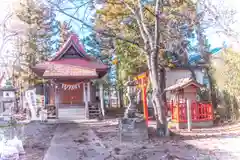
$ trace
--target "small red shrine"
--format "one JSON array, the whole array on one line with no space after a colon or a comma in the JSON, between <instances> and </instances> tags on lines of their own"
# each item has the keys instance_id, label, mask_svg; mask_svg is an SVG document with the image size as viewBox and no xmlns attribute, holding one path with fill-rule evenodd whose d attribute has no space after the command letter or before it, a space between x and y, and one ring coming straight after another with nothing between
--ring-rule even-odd
<instances>
[{"instance_id":1,"label":"small red shrine","mask_svg":"<svg viewBox=\"0 0 240 160\"><path fill-rule=\"evenodd\" d=\"M192 122L192 127L211 127L213 124L213 116L212 105L209 103L202 103L197 101L197 90L200 88L205 87L194 80L190 78L183 78L178 80L177 80L176 84L172 85L164 90L167 91L171 92L170 102L167 103L167 107L170 111L171 113L171 117L172 121L178 129L187 127L187 104L186 100L190 101L191 114Z\"/></svg>"},{"instance_id":2,"label":"small red shrine","mask_svg":"<svg viewBox=\"0 0 240 160\"><path fill-rule=\"evenodd\" d=\"M213 111L211 103L202 103L197 101L197 90L205 86L203 86L203 85L190 78L182 78L178 80L177 80L175 84L165 89L166 92L170 92L170 100L166 105L166 111L170 111L170 113L173 125L177 128L186 128L187 126L187 107L186 100L189 100L191 103L192 127L211 127L213 124ZM147 96L146 92L148 83L148 72L144 72L136 76L135 79L138 83L138 87L141 89L142 93L143 106L144 116L146 120L147 124L149 119L148 114Z\"/></svg>"},{"instance_id":3,"label":"small red shrine","mask_svg":"<svg viewBox=\"0 0 240 160\"><path fill-rule=\"evenodd\" d=\"M55 105L57 114L57 118L66 117L75 117L76 119L87 118L89 117L89 104L95 101L97 96L100 100L100 105L103 111L104 106L103 95L103 86L101 83L96 87L92 85L91 80L99 79L107 73L108 67L101 62L93 58L86 54L83 47L79 42L78 35L72 34L61 48L56 54L53 59L36 65L31 68L41 78L49 80L50 84L46 89L46 93L45 97L49 100L49 104Z\"/></svg>"},{"instance_id":4,"label":"small red shrine","mask_svg":"<svg viewBox=\"0 0 240 160\"><path fill-rule=\"evenodd\" d=\"M184 99L188 99L192 101L196 101L197 89L198 89L204 86L194 80L190 78L180 78L182 79L178 79L174 85L170 86L164 90L166 91L170 91L171 93L171 95L170 100L174 102L182 102L186 100Z\"/></svg>"}]
</instances>

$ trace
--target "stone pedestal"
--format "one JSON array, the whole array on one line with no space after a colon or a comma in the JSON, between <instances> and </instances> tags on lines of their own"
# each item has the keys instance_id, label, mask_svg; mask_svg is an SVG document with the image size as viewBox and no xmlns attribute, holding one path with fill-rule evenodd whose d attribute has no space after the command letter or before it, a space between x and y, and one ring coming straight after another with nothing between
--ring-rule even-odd
<instances>
[{"instance_id":1,"label":"stone pedestal","mask_svg":"<svg viewBox=\"0 0 240 160\"><path fill-rule=\"evenodd\" d=\"M4 121L0 121L0 139L4 137L7 140L14 138L14 136L17 136L19 139L24 140L24 135L25 123L21 122L13 122L14 123L16 124L10 124L13 123L9 121L10 122Z\"/></svg>"},{"instance_id":2,"label":"stone pedestal","mask_svg":"<svg viewBox=\"0 0 240 160\"><path fill-rule=\"evenodd\" d=\"M148 139L148 128L144 119L142 118L123 118L119 119L119 127L120 137L120 141L128 142L132 142L143 141Z\"/></svg>"}]
</instances>

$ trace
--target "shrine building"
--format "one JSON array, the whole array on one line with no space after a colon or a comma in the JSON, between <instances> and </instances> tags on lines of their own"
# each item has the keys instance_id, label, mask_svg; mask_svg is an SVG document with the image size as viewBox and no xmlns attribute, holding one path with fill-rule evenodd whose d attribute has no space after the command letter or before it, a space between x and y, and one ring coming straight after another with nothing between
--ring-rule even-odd
<instances>
[{"instance_id":1,"label":"shrine building","mask_svg":"<svg viewBox=\"0 0 240 160\"><path fill-rule=\"evenodd\" d=\"M90 56L86 54L83 47L80 43L77 35L72 34L53 58L53 59L36 65L32 67L32 70L40 77L49 81L48 85L45 89L45 98L48 99L48 104L52 104L55 105L56 111L56 117L59 119L86 119L90 117L89 104L95 102L99 98L99 103L102 110L101 112L104 112L103 89L103 84L93 85L92 80L100 79L106 74L108 70L108 66Z\"/></svg>"}]
</instances>

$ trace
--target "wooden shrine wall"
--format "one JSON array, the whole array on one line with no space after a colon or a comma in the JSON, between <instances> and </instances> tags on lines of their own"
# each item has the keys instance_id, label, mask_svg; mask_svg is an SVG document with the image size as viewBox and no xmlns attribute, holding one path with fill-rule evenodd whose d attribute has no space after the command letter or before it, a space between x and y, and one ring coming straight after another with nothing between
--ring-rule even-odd
<instances>
[{"instance_id":1,"label":"wooden shrine wall","mask_svg":"<svg viewBox=\"0 0 240 160\"><path fill-rule=\"evenodd\" d=\"M64 89L60 87L59 89L60 99L60 103L63 104L77 104L84 105L83 96L83 84L82 84L79 86L81 87L73 90L64 90ZM67 83L70 84L72 83Z\"/></svg>"},{"instance_id":2,"label":"wooden shrine wall","mask_svg":"<svg viewBox=\"0 0 240 160\"><path fill-rule=\"evenodd\" d=\"M52 86L47 89L48 94L49 104L53 104L54 106L55 100L54 88Z\"/></svg>"},{"instance_id":3,"label":"wooden shrine wall","mask_svg":"<svg viewBox=\"0 0 240 160\"><path fill-rule=\"evenodd\" d=\"M81 84L79 88L72 90L64 90L60 84L59 92L60 100L60 104L75 104L84 105L84 99L83 84ZM55 104L55 92L53 87L51 87L47 90L49 97L49 104ZM96 98L96 90L95 86L90 86L91 88L90 90L91 102L95 102ZM69 81L67 84L71 84Z\"/></svg>"},{"instance_id":4,"label":"wooden shrine wall","mask_svg":"<svg viewBox=\"0 0 240 160\"><path fill-rule=\"evenodd\" d=\"M65 90L60 86L59 90L58 93L59 91L60 100L60 104L75 104L84 105L83 90L83 83L82 85L81 83L80 88L79 88L72 90ZM50 104L54 104L55 102L55 92L53 87L52 87L48 89L49 97L49 102ZM70 84L69 82L68 84Z\"/></svg>"}]
</instances>

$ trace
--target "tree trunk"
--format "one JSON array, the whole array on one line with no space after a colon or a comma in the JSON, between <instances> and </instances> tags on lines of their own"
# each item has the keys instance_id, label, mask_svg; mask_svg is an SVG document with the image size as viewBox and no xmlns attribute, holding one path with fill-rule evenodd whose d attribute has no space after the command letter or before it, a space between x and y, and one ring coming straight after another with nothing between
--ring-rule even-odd
<instances>
[{"instance_id":1,"label":"tree trunk","mask_svg":"<svg viewBox=\"0 0 240 160\"><path fill-rule=\"evenodd\" d=\"M123 88L121 87L119 91L120 93L120 98L119 96L120 103L119 104L121 108L124 107L123 102L123 96L124 92L123 94Z\"/></svg>"},{"instance_id":2,"label":"tree trunk","mask_svg":"<svg viewBox=\"0 0 240 160\"><path fill-rule=\"evenodd\" d=\"M123 91L122 87L123 86L119 87L117 91L118 101L118 105L121 109L123 106Z\"/></svg>"},{"instance_id":3,"label":"tree trunk","mask_svg":"<svg viewBox=\"0 0 240 160\"><path fill-rule=\"evenodd\" d=\"M206 72L208 77L210 89L210 95L213 108L216 109L217 107L217 98L215 89L214 84L214 82L212 81L214 81L211 75L210 76L210 71L208 67L206 70Z\"/></svg>"},{"instance_id":4,"label":"tree trunk","mask_svg":"<svg viewBox=\"0 0 240 160\"><path fill-rule=\"evenodd\" d=\"M191 78L195 80L196 82L196 75L194 70L190 65L189 63L188 68L191 73Z\"/></svg>"},{"instance_id":5,"label":"tree trunk","mask_svg":"<svg viewBox=\"0 0 240 160\"><path fill-rule=\"evenodd\" d=\"M148 65L150 78L152 85L153 92L152 97L152 101L154 109L156 119L157 123L157 131L158 135L163 136L165 135L166 127L166 122L165 109L164 98L165 80L165 70L164 68L160 69L162 70L158 75L158 61L157 57L153 56L154 54L153 55L148 57ZM160 76L160 80L159 78Z\"/></svg>"},{"instance_id":6,"label":"tree trunk","mask_svg":"<svg viewBox=\"0 0 240 160\"><path fill-rule=\"evenodd\" d=\"M166 87L166 71L163 67L161 70L160 68L159 74L160 72L159 77L160 80L161 84L160 82L161 91L163 92L162 95L162 99L164 104L166 104L167 99L166 96L166 92L165 94L164 90Z\"/></svg>"}]
</instances>

